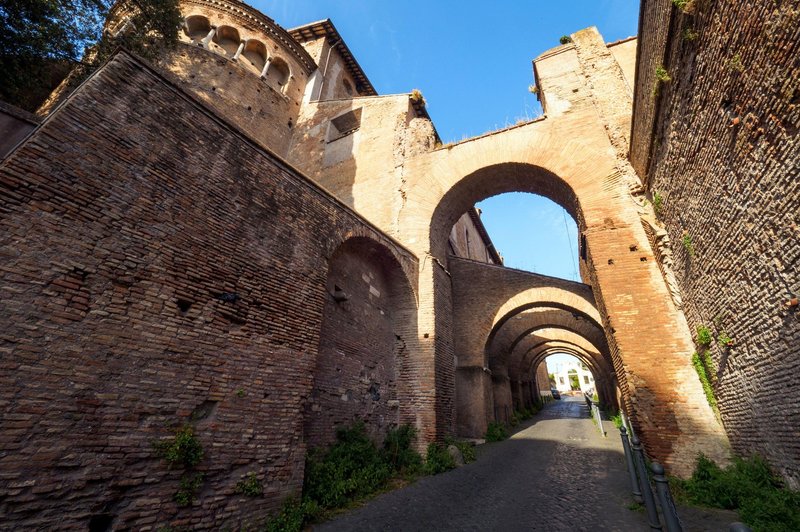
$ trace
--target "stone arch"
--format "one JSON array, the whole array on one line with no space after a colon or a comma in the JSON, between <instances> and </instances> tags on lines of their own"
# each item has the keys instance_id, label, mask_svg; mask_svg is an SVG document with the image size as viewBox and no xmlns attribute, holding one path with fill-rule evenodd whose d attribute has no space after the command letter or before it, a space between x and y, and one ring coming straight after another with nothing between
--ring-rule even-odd
<instances>
[{"instance_id":1,"label":"stone arch","mask_svg":"<svg viewBox=\"0 0 800 532\"><path fill-rule=\"evenodd\" d=\"M433 212L430 227L430 249L432 254L438 257L446 257L447 239L451 229L458 219L478 202L489 197L508 192L527 192L543 196L553 201L562 207L574 218L580 229L581 225L580 209L577 196L569 184L548 169L532 164L516 162L503 162L480 168L460 179L449 188L441 199Z\"/></svg>"},{"instance_id":2,"label":"stone arch","mask_svg":"<svg viewBox=\"0 0 800 532\"><path fill-rule=\"evenodd\" d=\"M485 351L487 358L505 354L510 356L521 336L527 333L525 331L539 326L543 323L549 323L555 326L561 326L582 335L599 348L607 348L606 340L602 326L591 314L597 314L596 310L589 314L570 305L551 301L534 301L520 306L507 313L502 319L498 320L487 338ZM520 324L525 330L520 331Z\"/></svg>"},{"instance_id":3,"label":"stone arch","mask_svg":"<svg viewBox=\"0 0 800 532\"><path fill-rule=\"evenodd\" d=\"M536 328L560 326L586 339L587 344L596 345L592 350L610 357L604 330L589 286L565 280L463 259L454 258L449 261L453 299L454 352L455 356L456 392L455 411L458 434L471 437L481 437L488 422L497 418L497 405L506 409L510 408L514 383L529 378L519 371L519 361L523 355L517 347ZM609 362L606 367L614 368Z\"/></svg>"},{"instance_id":4,"label":"stone arch","mask_svg":"<svg viewBox=\"0 0 800 532\"><path fill-rule=\"evenodd\" d=\"M192 15L186 17L184 21L183 30L186 36L195 44L201 45L204 38L206 38L211 30L211 24L207 17L200 15Z\"/></svg>"},{"instance_id":5,"label":"stone arch","mask_svg":"<svg viewBox=\"0 0 800 532\"><path fill-rule=\"evenodd\" d=\"M460 339L449 318L458 312L455 290L449 288L454 267L446 255L447 233L458 216L479 200L504 192L529 192L542 195L563 206L575 218L581 237L581 276L592 288L609 344L626 409L648 448L668 464L681 464L692 444L711 450L719 441L684 430L685 440L662 438L657 435L681 433L673 394L676 389L685 390L682 397L709 432L720 431L696 384L681 377L692 369L687 362L693 348L661 276L629 185L603 122L587 98L585 106L571 108L570 112L495 132L411 158L404 163L404 201L396 217L399 237L420 257L420 330L432 336L423 346L429 358L427 385L437 389L435 414L440 435L462 430L456 406L461 400L459 390L464 384L485 387L488 375L479 363L472 366L470 375L455 369L464 353L459 348ZM488 310L476 297L467 303L474 315L484 315ZM491 398L478 398L468 407L486 410ZM382 220L378 206L364 209L365 216ZM664 361L681 370L667 375L659 366ZM642 342L643 329L652 341ZM483 356L478 347L476 360Z\"/></svg>"},{"instance_id":6,"label":"stone arch","mask_svg":"<svg viewBox=\"0 0 800 532\"><path fill-rule=\"evenodd\" d=\"M531 343L538 338L537 333L543 330L550 331L554 330L565 331L555 336L561 341L568 335L573 335L581 339L589 352L595 354L605 373L613 373L613 366L602 327L597 324L588 322L580 316L572 312L544 306L519 314L499 331L491 340L487 341L487 361L491 369L501 366L506 368L512 378L523 378L530 370L529 364L525 364L525 358L536 345Z\"/></svg>"},{"instance_id":7,"label":"stone arch","mask_svg":"<svg viewBox=\"0 0 800 532\"><path fill-rule=\"evenodd\" d=\"M304 429L306 440L311 447L329 444L335 439L335 427L364 420L370 434L378 441L385 435L388 429L401 423L420 425L411 406L415 394L412 358L417 344L416 321L416 300L410 280L392 252L386 245L366 236L353 236L345 239L328 258L326 295L311 394L306 403Z\"/></svg>"},{"instance_id":8,"label":"stone arch","mask_svg":"<svg viewBox=\"0 0 800 532\"><path fill-rule=\"evenodd\" d=\"M608 365L606 357L599 353L594 353L589 349L585 349L575 343L569 342L547 340L539 346L531 350L527 363L527 371L535 377L537 368L550 354L566 353L576 357L589 367L595 379L595 386L601 403L617 408L619 407L616 391L617 387L617 381L613 366Z\"/></svg>"},{"instance_id":9,"label":"stone arch","mask_svg":"<svg viewBox=\"0 0 800 532\"><path fill-rule=\"evenodd\" d=\"M238 30L232 26L218 26L212 40L215 51L229 58L233 58L237 52L241 41Z\"/></svg>"},{"instance_id":10,"label":"stone arch","mask_svg":"<svg viewBox=\"0 0 800 532\"><path fill-rule=\"evenodd\" d=\"M278 91L282 93L287 93L288 88L291 77L291 71L288 63L280 57L275 56L270 59L270 65L267 71L266 77L269 83Z\"/></svg>"},{"instance_id":11,"label":"stone arch","mask_svg":"<svg viewBox=\"0 0 800 532\"><path fill-rule=\"evenodd\" d=\"M606 383L614 381L614 371L602 331L587 323L567 318L561 320L559 314L546 310L532 315L528 314L523 321L513 320L517 330L505 331L498 335L509 354L495 358L490 360L492 375L499 372L507 377L507 382L493 380L493 397L496 411L499 402L503 406L509 407L512 397L514 406L521 404L518 395L519 383L530 381L535 367L529 362L523 360L533 349L540 353L542 346L546 349L553 345L552 340L572 340L571 344L583 342L587 350L582 350L586 356L578 357L584 360L593 368L592 372L596 381ZM534 347L528 347L532 342ZM562 315L567 313L559 311Z\"/></svg>"},{"instance_id":12,"label":"stone arch","mask_svg":"<svg viewBox=\"0 0 800 532\"><path fill-rule=\"evenodd\" d=\"M243 48L241 56L245 65L251 70L260 75L262 72L266 63L268 55L267 49L265 44L259 40L255 39L248 39Z\"/></svg>"}]
</instances>

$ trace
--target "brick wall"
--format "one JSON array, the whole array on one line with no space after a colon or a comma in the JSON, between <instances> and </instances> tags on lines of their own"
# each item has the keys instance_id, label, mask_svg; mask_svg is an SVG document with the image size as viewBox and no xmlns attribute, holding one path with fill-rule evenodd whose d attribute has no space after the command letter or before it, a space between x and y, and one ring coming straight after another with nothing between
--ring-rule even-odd
<instances>
[{"instance_id":1,"label":"brick wall","mask_svg":"<svg viewBox=\"0 0 800 532\"><path fill-rule=\"evenodd\" d=\"M413 257L339 203L137 60L122 52L89 80L0 167L2 190L2 341L0 502L4 528L86 528L92 516L109 515L115 528L174 526L217 529L258 520L301 487L306 446L303 440L303 405L311 390L326 298L327 260L347 237L366 237L382 244L414 287L417 264ZM181 474L155 455L151 444L191 422L205 451L199 470L206 475L197 505L179 509L173 500ZM233 494L237 481L254 471L264 486L264 498L252 499Z\"/></svg>"},{"instance_id":2,"label":"brick wall","mask_svg":"<svg viewBox=\"0 0 800 532\"><path fill-rule=\"evenodd\" d=\"M299 111L298 103L302 94L293 94L291 98L279 92L269 83L240 63L233 62L225 57L197 46L179 44L176 49L165 54L158 64L176 76L183 88L214 109L227 120L234 123L253 139L282 157L286 158L294 127ZM297 91L304 85L304 75L298 74Z\"/></svg>"},{"instance_id":3,"label":"brick wall","mask_svg":"<svg viewBox=\"0 0 800 532\"><path fill-rule=\"evenodd\" d=\"M398 374L403 373L409 344L413 345L414 335L403 329L403 312L412 312L416 309L414 296L398 265L370 239L354 239L346 242L331 258L326 288L332 296L326 299L319 352L314 373L314 385L311 397L306 406L306 441L309 446L319 446L333 442L336 427L364 420L370 433L379 444L389 429L399 423ZM413 327L412 319L406 326ZM403 403L407 405L407 393Z\"/></svg>"},{"instance_id":4,"label":"brick wall","mask_svg":"<svg viewBox=\"0 0 800 532\"><path fill-rule=\"evenodd\" d=\"M715 343L710 350L718 373L717 393L721 415L735 451L743 455L762 453L796 488L800 486L800 407L796 375L800 365L800 313L784 306L784 302L800 294L798 271L800 250L800 145L797 134L800 123L800 2L763 2L752 4L706 1L691 16L672 10L670 37L663 49L654 48L650 54L667 58L665 65L673 81L663 84L654 103L655 122L651 164L646 179L649 191L664 198L660 216L672 240L676 274L691 329L704 324L717 336L724 330L736 343L726 350ZM652 86L640 76L636 93L652 98ZM684 233L692 239L693 256L681 245ZM657 31L647 19L642 33ZM641 57L639 67L654 61ZM634 144L647 139L644 130Z\"/></svg>"}]
</instances>

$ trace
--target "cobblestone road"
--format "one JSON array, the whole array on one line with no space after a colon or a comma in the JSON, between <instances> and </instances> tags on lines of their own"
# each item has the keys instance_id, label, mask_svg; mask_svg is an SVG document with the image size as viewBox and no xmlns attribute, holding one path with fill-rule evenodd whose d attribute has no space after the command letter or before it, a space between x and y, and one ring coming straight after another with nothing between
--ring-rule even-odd
<instances>
[{"instance_id":1,"label":"cobblestone road","mask_svg":"<svg viewBox=\"0 0 800 532\"><path fill-rule=\"evenodd\" d=\"M477 462L444 474L424 478L408 487L380 496L366 505L335 520L315 527L319 531L501 531L534 530L564 531L603 530L635 531L648 529L645 514L628 509L631 500L620 439L613 425L606 423L607 438L602 438L589 417L585 403L577 398L565 398L549 404L507 441L479 446Z\"/></svg>"}]
</instances>

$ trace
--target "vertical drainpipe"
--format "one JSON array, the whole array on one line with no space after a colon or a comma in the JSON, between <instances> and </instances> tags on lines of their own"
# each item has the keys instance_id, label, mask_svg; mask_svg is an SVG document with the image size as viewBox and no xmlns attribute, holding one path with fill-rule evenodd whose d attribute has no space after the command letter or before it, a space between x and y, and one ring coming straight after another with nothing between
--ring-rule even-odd
<instances>
[{"instance_id":1,"label":"vertical drainpipe","mask_svg":"<svg viewBox=\"0 0 800 532\"><path fill-rule=\"evenodd\" d=\"M329 64L331 54L333 50L336 46L341 43L341 39L330 46L327 55L324 70L323 70L319 93L317 97L318 101L322 98L322 94L325 83L325 79L327 72Z\"/></svg>"}]
</instances>

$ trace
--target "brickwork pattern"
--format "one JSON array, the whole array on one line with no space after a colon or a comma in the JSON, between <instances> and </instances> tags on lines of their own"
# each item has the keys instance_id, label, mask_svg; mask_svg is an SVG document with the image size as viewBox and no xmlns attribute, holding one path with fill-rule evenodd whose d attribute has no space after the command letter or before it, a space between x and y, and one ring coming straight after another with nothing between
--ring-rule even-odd
<instances>
[{"instance_id":1,"label":"brickwork pattern","mask_svg":"<svg viewBox=\"0 0 800 532\"><path fill-rule=\"evenodd\" d=\"M321 343L314 373L314 387L306 408L306 443L313 448L334 442L336 427L363 421L375 441L382 442L388 429L399 425L398 377L409 346L414 342L398 329L396 321L404 317L403 310L412 311L416 309L413 294L398 265L392 263L390 254L381 255L364 239L348 240L336 253L330 263L326 290L333 295L326 299L321 334ZM403 383L414 376L404 375Z\"/></svg>"},{"instance_id":2,"label":"brickwork pattern","mask_svg":"<svg viewBox=\"0 0 800 532\"><path fill-rule=\"evenodd\" d=\"M263 516L301 488L304 461L303 404L310 393L326 296L327 259L347 237L370 237L388 250L413 287L418 265L412 256L345 207L246 138L234 128L131 56L121 52L89 81L0 167L2 198L2 346L0 504L4 528L86 527L92 515L111 514L114 528L173 526L204 528L233 527ZM152 443L191 422L206 453L198 468L205 476L199 504L181 509L173 502L181 471L171 470L153 452ZM264 485L264 498L252 499L233 494L237 481L253 471Z\"/></svg>"},{"instance_id":3,"label":"brickwork pattern","mask_svg":"<svg viewBox=\"0 0 800 532\"><path fill-rule=\"evenodd\" d=\"M800 406L795 376L800 366L800 313L783 304L800 293L800 141L800 2L763 2L751 5L708 1L691 16L673 10L667 47L652 54L664 54L672 81L663 84L656 108L657 121L653 141L653 158L647 180L650 191L664 197L661 218L673 243L676 275L681 288L686 316L693 330L700 324L710 328L716 337L724 331L736 342L728 350L715 342L711 349L717 375L716 392L722 417L735 451L744 455L761 452L796 488L800 486ZM685 236L691 240L692 254L681 244ZM637 91L642 94L649 89L641 79Z\"/></svg>"},{"instance_id":4,"label":"brickwork pattern","mask_svg":"<svg viewBox=\"0 0 800 532\"><path fill-rule=\"evenodd\" d=\"M297 121L299 95L294 101L278 91L271 85L243 65L231 61L227 58L197 46L179 44L177 49L167 54L159 60L159 66L176 76L183 88L214 109L222 116L234 123L254 140L282 157L286 157L293 131L293 126Z\"/></svg>"}]
</instances>

